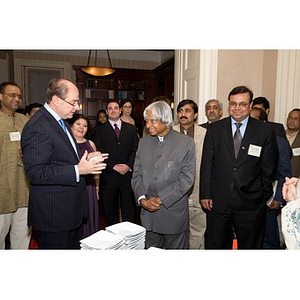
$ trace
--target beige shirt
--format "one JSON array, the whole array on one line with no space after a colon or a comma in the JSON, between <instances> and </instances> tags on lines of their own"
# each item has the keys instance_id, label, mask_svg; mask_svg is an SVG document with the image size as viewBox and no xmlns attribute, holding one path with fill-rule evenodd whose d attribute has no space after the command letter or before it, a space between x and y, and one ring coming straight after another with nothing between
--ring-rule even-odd
<instances>
[{"instance_id":1,"label":"beige shirt","mask_svg":"<svg viewBox=\"0 0 300 300\"><path fill-rule=\"evenodd\" d=\"M289 142L290 146L292 145L299 131L295 132L296 133L289 134L287 130L286 131L286 136Z\"/></svg>"},{"instance_id":2,"label":"beige shirt","mask_svg":"<svg viewBox=\"0 0 300 300\"><path fill-rule=\"evenodd\" d=\"M194 134L195 149L196 161L196 166L195 171L196 169L195 179L193 187L189 196L189 204L190 206L201 207L200 202L199 196L200 174L200 169L202 154L203 144L206 133L207 130L204 128L195 124L194 124L193 128ZM173 130L181 132L180 131L180 124L173 126Z\"/></svg>"},{"instance_id":3,"label":"beige shirt","mask_svg":"<svg viewBox=\"0 0 300 300\"><path fill-rule=\"evenodd\" d=\"M0 200L0 214L3 214L15 212L19 207L28 207L29 187L29 182L24 167L19 166L22 162L20 141L18 135L18 131L21 135L24 126L28 120L26 116L16 113L13 117L0 111L0 171L0 189L1 193Z\"/></svg>"}]
</instances>

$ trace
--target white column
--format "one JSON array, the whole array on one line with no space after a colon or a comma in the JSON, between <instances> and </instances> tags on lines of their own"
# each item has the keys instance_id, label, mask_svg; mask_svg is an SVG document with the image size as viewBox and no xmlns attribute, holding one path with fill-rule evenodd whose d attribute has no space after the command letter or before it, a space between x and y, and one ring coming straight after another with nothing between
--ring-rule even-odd
<instances>
[{"instance_id":1,"label":"white column","mask_svg":"<svg viewBox=\"0 0 300 300\"><path fill-rule=\"evenodd\" d=\"M277 75L276 85L275 106L275 121L282 123L286 126L286 119L289 112L294 108L300 108L300 50L278 50Z\"/></svg>"}]
</instances>

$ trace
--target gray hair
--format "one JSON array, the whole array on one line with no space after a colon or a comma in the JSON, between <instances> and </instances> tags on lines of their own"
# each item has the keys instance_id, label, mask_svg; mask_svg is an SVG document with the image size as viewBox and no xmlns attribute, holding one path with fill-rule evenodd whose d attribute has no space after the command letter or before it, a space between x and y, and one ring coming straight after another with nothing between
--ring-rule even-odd
<instances>
[{"instance_id":1,"label":"gray hair","mask_svg":"<svg viewBox=\"0 0 300 300\"><path fill-rule=\"evenodd\" d=\"M207 101L205 105L205 110L209 104L214 101L217 102L220 109L223 110L223 107L222 102L216 99L211 99Z\"/></svg>"},{"instance_id":2,"label":"gray hair","mask_svg":"<svg viewBox=\"0 0 300 300\"><path fill-rule=\"evenodd\" d=\"M164 124L169 128L173 126L173 121L171 108L170 107L166 102L162 101L158 101L150 104L146 107L143 113L143 116L146 121L148 111L151 111L155 119L161 123Z\"/></svg>"}]
</instances>

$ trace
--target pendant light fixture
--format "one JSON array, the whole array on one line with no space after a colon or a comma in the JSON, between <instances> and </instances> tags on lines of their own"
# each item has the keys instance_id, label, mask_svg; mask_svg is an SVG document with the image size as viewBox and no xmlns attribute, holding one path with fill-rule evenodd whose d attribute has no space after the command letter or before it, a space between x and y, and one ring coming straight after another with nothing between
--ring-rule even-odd
<instances>
[{"instance_id":1,"label":"pendant light fixture","mask_svg":"<svg viewBox=\"0 0 300 300\"><path fill-rule=\"evenodd\" d=\"M106 76L111 74L115 72L115 69L112 68L111 60L110 57L108 49L107 52L109 62L109 66L111 67L98 67L97 64L97 50L95 50L95 64L94 66L90 66L90 58L92 49L91 51L90 49L87 64L87 66L86 67L82 67L81 70L86 73L93 76Z\"/></svg>"}]
</instances>

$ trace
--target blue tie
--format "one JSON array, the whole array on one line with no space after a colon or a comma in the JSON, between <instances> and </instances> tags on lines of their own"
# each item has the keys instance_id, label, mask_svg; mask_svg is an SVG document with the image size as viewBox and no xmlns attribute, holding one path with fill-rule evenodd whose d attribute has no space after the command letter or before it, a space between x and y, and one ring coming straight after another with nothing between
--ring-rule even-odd
<instances>
[{"instance_id":1,"label":"blue tie","mask_svg":"<svg viewBox=\"0 0 300 300\"><path fill-rule=\"evenodd\" d=\"M59 122L65 133L67 134L67 129L65 124L63 120L61 119L60 118Z\"/></svg>"}]
</instances>

